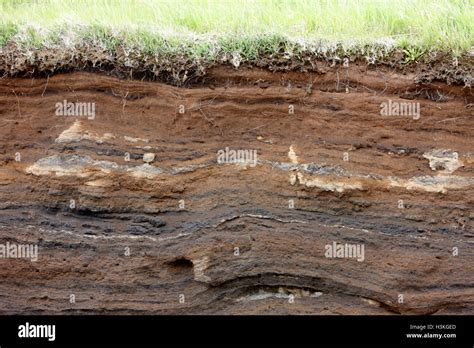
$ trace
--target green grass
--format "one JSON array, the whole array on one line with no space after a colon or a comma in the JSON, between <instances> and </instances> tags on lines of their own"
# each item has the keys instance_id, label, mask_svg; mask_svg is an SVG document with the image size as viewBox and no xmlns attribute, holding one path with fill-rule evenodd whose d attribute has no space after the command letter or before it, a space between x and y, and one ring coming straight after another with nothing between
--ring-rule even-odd
<instances>
[{"instance_id":1,"label":"green grass","mask_svg":"<svg viewBox=\"0 0 474 348\"><path fill-rule=\"evenodd\" d=\"M107 50L114 51L121 45L128 45L146 53L158 52L173 55L183 52L196 58L208 60L215 59L221 52L238 53L244 59L256 59L259 55L276 53L282 50L293 56L308 48L321 51L342 47L347 51L356 50L369 52L379 45L385 50L400 48L406 55L406 63L417 59L428 50L448 50L457 55L474 47L474 0L256 0L252 1L238 0L37 0L0 0L0 47L12 40L21 45L36 48L87 40L105 46Z\"/></svg>"},{"instance_id":2,"label":"green grass","mask_svg":"<svg viewBox=\"0 0 474 348\"><path fill-rule=\"evenodd\" d=\"M89 25L95 28L113 28L118 30L139 29L152 32L157 31L180 34L249 35L257 33L266 33L283 35L297 38L314 39L371 41L375 39L393 39L401 43L408 41L419 45L467 49L473 45L474 29L474 2L463 0L328 0L314 1L308 0L276 1L202 0L62 0L41 0L33 1L3 0L0 6L0 21L2 28L14 25L20 26L31 25L49 29L60 26Z\"/></svg>"}]
</instances>

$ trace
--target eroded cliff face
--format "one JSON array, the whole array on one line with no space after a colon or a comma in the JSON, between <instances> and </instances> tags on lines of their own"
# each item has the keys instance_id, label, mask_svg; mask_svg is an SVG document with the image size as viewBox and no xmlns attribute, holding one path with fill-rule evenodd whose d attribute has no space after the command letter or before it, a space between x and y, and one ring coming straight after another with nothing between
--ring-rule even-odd
<instances>
[{"instance_id":1,"label":"eroded cliff face","mask_svg":"<svg viewBox=\"0 0 474 348\"><path fill-rule=\"evenodd\" d=\"M239 314L472 314L474 310L474 203L474 124L471 89L442 84L415 85L411 76L357 67L329 71L325 74L271 73L263 70L214 68L203 85L180 89L156 82L127 81L90 73L61 74L47 79L0 79L0 244L38 245L38 261L8 257L0 258L0 313ZM90 103L82 115L57 112L63 104L67 110L69 104Z\"/></svg>"}]
</instances>

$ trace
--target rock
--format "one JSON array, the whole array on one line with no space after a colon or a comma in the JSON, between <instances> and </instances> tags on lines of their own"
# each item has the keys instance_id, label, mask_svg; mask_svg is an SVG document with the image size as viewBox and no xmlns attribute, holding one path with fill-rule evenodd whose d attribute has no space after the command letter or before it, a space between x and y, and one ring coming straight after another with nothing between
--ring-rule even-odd
<instances>
[{"instance_id":1,"label":"rock","mask_svg":"<svg viewBox=\"0 0 474 348\"><path fill-rule=\"evenodd\" d=\"M441 149L437 149L430 151L423 154L423 157L429 160L429 164L430 168L434 171L440 171L443 173L449 174L452 173L464 165L462 161L458 158L458 153L453 151Z\"/></svg>"},{"instance_id":2,"label":"rock","mask_svg":"<svg viewBox=\"0 0 474 348\"><path fill-rule=\"evenodd\" d=\"M155 158L155 154L153 153L145 153L143 157L143 161L147 163L151 163L153 162Z\"/></svg>"}]
</instances>

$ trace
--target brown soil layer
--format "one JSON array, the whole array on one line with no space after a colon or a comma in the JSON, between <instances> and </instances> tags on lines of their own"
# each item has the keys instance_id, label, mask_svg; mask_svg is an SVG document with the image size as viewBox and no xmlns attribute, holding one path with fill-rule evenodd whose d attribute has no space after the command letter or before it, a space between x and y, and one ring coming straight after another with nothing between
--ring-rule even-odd
<instances>
[{"instance_id":1,"label":"brown soil layer","mask_svg":"<svg viewBox=\"0 0 474 348\"><path fill-rule=\"evenodd\" d=\"M274 73L257 69L233 69L221 67L209 71L204 84L186 89L155 82L124 80L86 72L56 75L47 79L2 78L0 86L0 243L39 244L39 261L0 258L0 313L216 314L474 314L474 122L472 89L440 83L416 85L413 75L402 75L385 70L358 68L331 70L324 74ZM217 164L217 152L226 148L257 150L257 165ZM56 116L55 105L64 101L96 103L96 118ZM365 245L365 260L325 257L325 246L334 242ZM381 104L389 101L400 103L420 103L420 117L380 116ZM142 165L145 152L157 155L150 166Z\"/></svg>"}]
</instances>

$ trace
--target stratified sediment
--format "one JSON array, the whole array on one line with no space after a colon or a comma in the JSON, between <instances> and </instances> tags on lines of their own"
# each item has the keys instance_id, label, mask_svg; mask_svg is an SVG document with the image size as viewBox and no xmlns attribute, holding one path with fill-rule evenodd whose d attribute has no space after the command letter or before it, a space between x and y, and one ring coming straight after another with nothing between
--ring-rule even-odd
<instances>
[{"instance_id":1,"label":"stratified sediment","mask_svg":"<svg viewBox=\"0 0 474 348\"><path fill-rule=\"evenodd\" d=\"M415 85L414 76L352 66L320 74L274 73L257 69L213 68L203 84L183 89L156 82L122 80L93 73L73 73L44 78L2 78L0 84L0 244L38 245L38 260L0 258L0 314L68 314L72 313L169 314L473 314L474 310L474 133L473 96L470 89L441 83ZM58 103L93 103L95 115L57 116ZM359 257L328 257L327 249L335 244L364 247ZM384 114L383 108L404 103L420 107L408 115ZM245 150L249 156L247 163L233 163L231 150Z\"/></svg>"}]
</instances>

